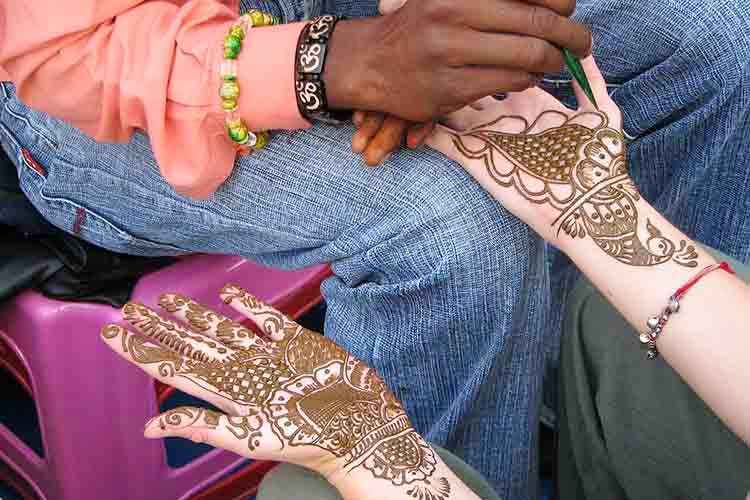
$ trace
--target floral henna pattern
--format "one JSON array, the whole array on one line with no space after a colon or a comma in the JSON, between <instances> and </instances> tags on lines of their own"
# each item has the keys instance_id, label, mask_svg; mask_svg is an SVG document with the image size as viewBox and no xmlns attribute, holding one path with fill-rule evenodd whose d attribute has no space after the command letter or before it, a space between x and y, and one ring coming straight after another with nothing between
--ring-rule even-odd
<instances>
[{"instance_id":1,"label":"floral henna pattern","mask_svg":"<svg viewBox=\"0 0 750 500\"><path fill-rule=\"evenodd\" d=\"M227 416L226 427L236 439L246 441L248 449L253 452L263 445L264 437L275 436L283 447L317 447L342 460L349 471L360 467L396 486L415 485L413 497L440 500L448 499L451 485L443 486L444 480L429 482L436 469L436 457L429 445L415 432L404 409L374 370L325 337L305 329L235 286L228 285L220 293L225 302L240 306L250 313L264 334L276 342L256 335L249 329L180 295L164 294L159 304L191 327L166 319L143 305L129 304L122 309L125 319L160 345L151 344L142 336L129 334L118 327L103 330L103 337L112 339L121 334L122 350L142 365L158 364L159 374L165 377L183 377L214 395L243 408L241 416ZM164 415L164 425L218 426L218 417L207 410L179 409Z\"/></svg>"},{"instance_id":2,"label":"floral henna pattern","mask_svg":"<svg viewBox=\"0 0 750 500\"><path fill-rule=\"evenodd\" d=\"M446 500L450 497L451 488L450 483L444 478L440 478L433 484L427 481L428 486L426 487L419 485L415 486L406 492L409 495L417 500Z\"/></svg>"},{"instance_id":3,"label":"floral henna pattern","mask_svg":"<svg viewBox=\"0 0 750 500\"><path fill-rule=\"evenodd\" d=\"M187 407L181 407L169 411L158 417L158 425L162 430L199 429L217 429L221 423L221 414L211 409ZM255 451L260 444L259 439L262 434L260 430L263 424L263 418L258 412L247 417L227 417L225 421L225 428L239 440L246 441L249 451Z\"/></svg>"},{"instance_id":4,"label":"floral henna pattern","mask_svg":"<svg viewBox=\"0 0 750 500\"><path fill-rule=\"evenodd\" d=\"M454 144L459 152L467 158L482 160L494 181L505 187L514 187L521 196L533 203L551 205L561 213L554 224L561 231L575 238L589 237L606 253L620 262L633 266L653 266L672 261L687 267L697 267L697 254L694 247L681 240L678 244L664 237L650 221L646 221L646 235L639 234L639 218L636 206L641 197L627 172L626 144L622 133L610 127L607 116L600 112L584 112L571 117L560 111L545 111L532 123L520 116L503 116L466 133L454 134ZM540 130L539 124L543 118L561 123L556 127ZM472 148L468 143L467 138L478 139L480 146ZM504 129L521 131L511 133L498 131Z\"/></svg>"}]
</instances>

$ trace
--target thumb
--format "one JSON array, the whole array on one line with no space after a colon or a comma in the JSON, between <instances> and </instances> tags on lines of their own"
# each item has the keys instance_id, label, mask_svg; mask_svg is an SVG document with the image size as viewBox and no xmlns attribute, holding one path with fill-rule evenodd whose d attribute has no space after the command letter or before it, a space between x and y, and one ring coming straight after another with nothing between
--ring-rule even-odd
<instances>
[{"instance_id":1,"label":"thumb","mask_svg":"<svg viewBox=\"0 0 750 500\"><path fill-rule=\"evenodd\" d=\"M261 435L259 431L263 424L262 420L259 415L247 417L229 417L222 413L204 408L190 407L179 407L161 414L151 419L146 425L144 431L144 436L151 439L157 439L169 437L177 437L187 439L197 443L205 443L211 446L224 449L249 458L254 458L250 452L255 451L261 444Z\"/></svg>"},{"instance_id":2,"label":"thumb","mask_svg":"<svg viewBox=\"0 0 750 500\"><path fill-rule=\"evenodd\" d=\"M144 436L152 439L168 437L179 437L191 440L195 442L205 442L217 446L214 436L224 415L216 411L194 407L180 407L168 411L157 416L148 421L144 429Z\"/></svg>"},{"instance_id":3,"label":"thumb","mask_svg":"<svg viewBox=\"0 0 750 500\"><path fill-rule=\"evenodd\" d=\"M408 0L380 0L378 9L381 14L385 15L390 14L396 11L402 7Z\"/></svg>"}]
</instances>

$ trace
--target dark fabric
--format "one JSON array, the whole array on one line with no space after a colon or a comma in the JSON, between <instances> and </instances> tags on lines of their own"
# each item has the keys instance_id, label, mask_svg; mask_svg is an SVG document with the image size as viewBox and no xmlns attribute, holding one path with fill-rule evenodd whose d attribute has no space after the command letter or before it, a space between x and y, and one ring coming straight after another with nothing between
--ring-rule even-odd
<instances>
[{"instance_id":1,"label":"dark fabric","mask_svg":"<svg viewBox=\"0 0 750 500\"><path fill-rule=\"evenodd\" d=\"M264 477L257 495L257 500L342 500L338 493L324 477L312 471L299 466L288 464L283 464L276 467ZM478 472L473 469L459 458L447 451L433 444L432 446L451 470L482 500L500 500L500 498Z\"/></svg>"},{"instance_id":2,"label":"dark fabric","mask_svg":"<svg viewBox=\"0 0 750 500\"><path fill-rule=\"evenodd\" d=\"M661 358L654 361L646 360L634 331L607 301L587 280L580 280L572 294L565 325L561 362L561 402L558 461L560 499L565 500L607 499L660 500L683 499L744 500L750 491L750 448L728 430L714 414ZM750 280L750 267L720 256L730 261L743 279ZM722 332L709 332L718 339Z\"/></svg>"},{"instance_id":3,"label":"dark fabric","mask_svg":"<svg viewBox=\"0 0 750 500\"><path fill-rule=\"evenodd\" d=\"M32 234L54 234L59 231L46 221L42 217L23 194L19 186L16 167L7 156L4 150L0 146L0 224L11 226L22 232Z\"/></svg>"},{"instance_id":4,"label":"dark fabric","mask_svg":"<svg viewBox=\"0 0 750 500\"><path fill-rule=\"evenodd\" d=\"M109 304L119 308L127 302L138 279L145 274L173 262L172 258L145 258L118 254L99 248L60 231L53 235L39 235L23 234L8 226L0 225L0 303L29 288L35 288L47 297L60 300Z\"/></svg>"}]
</instances>

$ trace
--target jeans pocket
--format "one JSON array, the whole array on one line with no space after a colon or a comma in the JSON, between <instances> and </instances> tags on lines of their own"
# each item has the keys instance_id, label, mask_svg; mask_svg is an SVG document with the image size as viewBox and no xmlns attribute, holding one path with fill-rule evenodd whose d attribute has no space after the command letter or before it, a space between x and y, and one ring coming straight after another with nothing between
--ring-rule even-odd
<instances>
[{"instance_id":1,"label":"jeans pocket","mask_svg":"<svg viewBox=\"0 0 750 500\"><path fill-rule=\"evenodd\" d=\"M69 177L64 170L60 173L59 161L53 161L50 168L37 162L26 149L22 149L20 156L19 180L23 191L35 207L48 222L65 231L81 238L97 246L121 253L146 256L171 256L189 253L183 249L167 243L159 242L132 234L124 229L117 223L89 206L75 179ZM138 215L130 214L131 218Z\"/></svg>"}]
</instances>

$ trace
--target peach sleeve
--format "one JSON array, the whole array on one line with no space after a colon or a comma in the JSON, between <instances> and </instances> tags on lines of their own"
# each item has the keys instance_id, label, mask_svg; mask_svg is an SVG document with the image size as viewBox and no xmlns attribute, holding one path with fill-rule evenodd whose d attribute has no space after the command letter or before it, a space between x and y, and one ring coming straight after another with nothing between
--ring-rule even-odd
<instances>
[{"instance_id":1,"label":"peach sleeve","mask_svg":"<svg viewBox=\"0 0 750 500\"><path fill-rule=\"evenodd\" d=\"M178 192L200 198L209 196L230 175L235 159L235 152L225 130L218 94L222 41L229 27L237 18L238 6L235 1L193 0L171 2L134 0L79 0L68 2L56 0L35 0L31 2L0 0L0 77L14 82L19 98L29 106L64 120L100 141L125 143L137 130L145 131L163 176ZM239 58L240 110L250 127L257 130L303 128L309 125L298 112L294 95L294 51L302 23L252 29Z\"/></svg>"}]
</instances>

